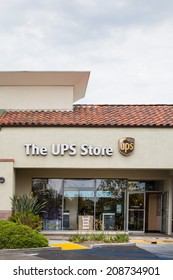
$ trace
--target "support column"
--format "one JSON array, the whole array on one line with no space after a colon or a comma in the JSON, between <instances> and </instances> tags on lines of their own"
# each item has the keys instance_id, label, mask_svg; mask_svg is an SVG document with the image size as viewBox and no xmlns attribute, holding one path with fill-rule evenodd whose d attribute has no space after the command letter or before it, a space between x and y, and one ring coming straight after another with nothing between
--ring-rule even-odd
<instances>
[{"instance_id":1,"label":"support column","mask_svg":"<svg viewBox=\"0 0 173 280\"><path fill-rule=\"evenodd\" d=\"M14 160L12 159L0 159L0 177L3 178L0 183L0 219L7 219L11 214L11 202L10 197L14 197L13 196L15 192L15 177L14 164Z\"/></svg>"},{"instance_id":2,"label":"support column","mask_svg":"<svg viewBox=\"0 0 173 280\"><path fill-rule=\"evenodd\" d=\"M169 193L168 200L168 211L167 209L168 217L168 232L167 230L168 235L171 235L172 233L172 222L173 216L172 218L173 204L173 180L171 176L167 181L168 193Z\"/></svg>"}]
</instances>

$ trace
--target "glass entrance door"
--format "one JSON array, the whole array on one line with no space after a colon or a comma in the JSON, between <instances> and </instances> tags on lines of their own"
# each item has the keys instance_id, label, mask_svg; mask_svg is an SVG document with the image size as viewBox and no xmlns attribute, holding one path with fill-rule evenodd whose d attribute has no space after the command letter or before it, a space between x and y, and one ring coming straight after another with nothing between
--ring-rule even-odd
<instances>
[{"instance_id":1,"label":"glass entrance door","mask_svg":"<svg viewBox=\"0 0 173 280\"><path fill-rule=\"evenodd\" d=\"M129 193L128 213L128 230L131 231L144 231L144 227L145 221L144 223L145 217L145 213L144 208L145 210L145 205L144 192L136 193L132 192L134 193Z\"/></svg>"}]
</instances>

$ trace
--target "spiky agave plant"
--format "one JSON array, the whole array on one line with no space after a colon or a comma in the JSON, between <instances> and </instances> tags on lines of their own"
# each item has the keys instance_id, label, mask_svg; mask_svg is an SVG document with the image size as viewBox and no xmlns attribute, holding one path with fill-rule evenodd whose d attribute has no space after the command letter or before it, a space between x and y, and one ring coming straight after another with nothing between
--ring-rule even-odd
<instances>
[{"instance_id":1,"label":"spiky agave plant","mask_svg":"<svg viewBox=\"0 0 173 280\"><path fill-rule=\"evenodd\" d=\"M24 194L19 197L16 195L12 196L14 197L9 199L11 199L12 209L13 214L19 213L24 214L31 213L35 215L36 215L42 212L46 212L44 209L47 203L46 201L42 202L39 202L37 196L33 196L33 194L31 193L27 194Z\"/></svg>"}]
</instances>

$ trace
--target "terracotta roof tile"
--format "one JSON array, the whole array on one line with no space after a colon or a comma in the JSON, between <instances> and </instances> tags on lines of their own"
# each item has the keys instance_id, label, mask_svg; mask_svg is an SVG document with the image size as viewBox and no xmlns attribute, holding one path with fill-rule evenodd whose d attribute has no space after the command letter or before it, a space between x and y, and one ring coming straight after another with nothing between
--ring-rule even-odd
<instances>
[{"instance_id":1,"label":"terracotta roof tile","mask_svg":"<svg viewBox=\"0 0 173 280\"><path fill-rule=\"evenodd\" d=\"M0 119L0 126L6 127L17 126L99 126L122 127L153 127L173 127L173 105L74 105L73 111L58 111L54 110L50 111L5 111L1 114Z\"/></svg>"}]
</instances>

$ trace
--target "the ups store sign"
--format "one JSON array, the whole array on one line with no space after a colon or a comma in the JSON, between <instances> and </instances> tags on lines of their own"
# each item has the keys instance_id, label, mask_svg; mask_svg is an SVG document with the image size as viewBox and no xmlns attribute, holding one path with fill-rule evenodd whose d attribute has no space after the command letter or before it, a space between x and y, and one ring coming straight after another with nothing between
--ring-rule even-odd
<instances>
[{"instance_id":1,"label":"the ups store sign","mask_svg":"<svg viewBox=\"0 0 173 280\"><path fill-rule=\"evenodd\" d=\"M82 156L102 156L100 157L107 156L113 156L114 152L114 151L113 147L107 146L109 147L101 147L95 146L88 144L83 144L78 147L77 144L73 143L74 144L61 143L51 144L51 146L39 146L35 144L31 143L26 143L28 144L24 144L25 150L25 154L28 156L46 156L50 153L54 156L63 156L67 155L74 156L78 153ZM120 138L118 142L119 148L119 152L123 155L127 156L133 153L134 149L135 141L135 139L130 137L123 137L125 138Z\"/></svg>"}]
</instances>

